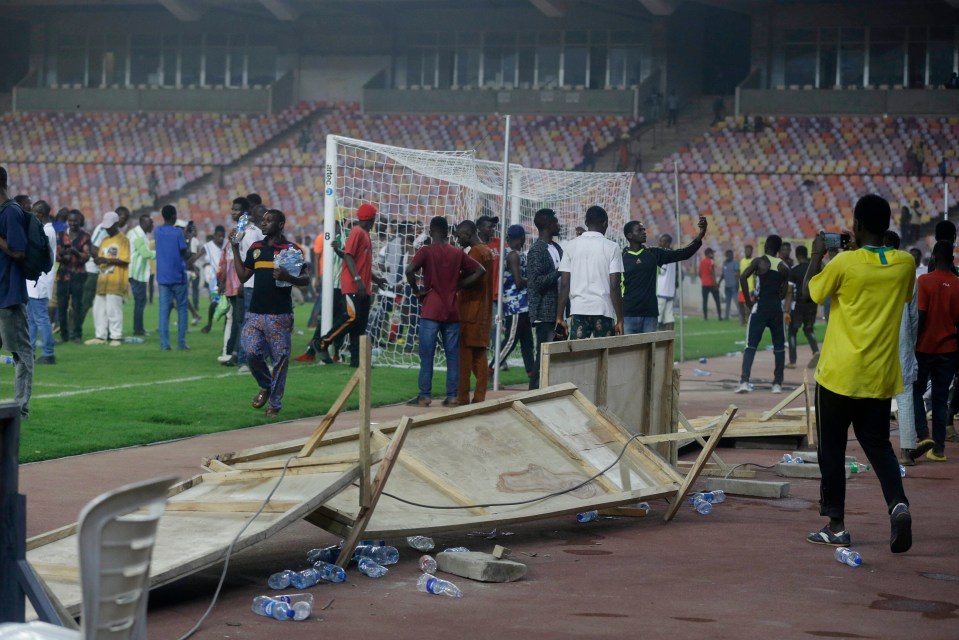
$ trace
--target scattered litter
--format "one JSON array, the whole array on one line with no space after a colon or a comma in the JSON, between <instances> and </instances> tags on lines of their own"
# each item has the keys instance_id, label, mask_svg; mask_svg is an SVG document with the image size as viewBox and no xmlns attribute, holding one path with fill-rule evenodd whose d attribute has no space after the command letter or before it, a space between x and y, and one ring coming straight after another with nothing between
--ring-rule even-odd
<instances>
[{"instance_id":1,"label":"scattered litter","mask_svg":"<svg viewBox=\"0 0 959 640\"><path fill-rule=\"evenodd\" d=\"M901 477L906 477L906 470L905 466L901 465L900 466L900 473Z\"/></svg>"},{"instance_id":2,"label":"scattered litter","mask_svg":"<svg viewBox=\"0 0 959 640\"><path fill-rule=\"evenodd\" d=\"M524 552L519 552L529 557L537 557L538 554L535 552L528 552L522 551Z\"/></svg>"},{"instance_id":3,"label":"scattered litter","mask_svg":"<svg viewBox=\"0 0 959 640\"><path fill-rule=\"evenodd\" d=\"M307 552L307 561L312 564L321 561L332 563L336 561L342 549L340 545L334 545L324 548L312 549Z\"/></svg>"},{"instance_id":4,"label":"scattered litter","mask_svg":"<svg viewBox=\"0 0 959 640\"><path fill-rule=\"evenodd\" d=\"M577 514L576 517L577 521L581 523L586 523L591 522L598 519L599 515L598 510L589 511Z\"/></svg>"},{"instance_id":5,"label":"scattered litter","mask_svg":"<svg viewBox=\"0 0 959 640\"><path fill-rule=\"evenodd\" d=\"M862 563L861 554L846 547L840 547L835 550L834 556L837 561L852 567L859 567Z\"/></svg>"},{"instance_id":6,"label":"scattered litter","mask_svg":"<svg viewBox=\"0 0 959 640\"><path fill-rule=\"evenodd\" d=\"M869 464L860 464L856 462L850 462L846 464L850 470L852 474L863 473L870 470L871 468Z\"/></svg>"},{"instance_id":7,"label":"scattered litter","mask_svg":"<svg viewBox=\"0 0 959 640\"><path fill-rule=\"evenodd\" d=\"M512 550L506 547L499 545L495 545L492 554L494 558L501 559L508 559L512 554Z\"/></svg>"},{"instance_id":8,"label":"scattered litter","mask_svg":"<svg viewBox=\"0 0 959 640\"><path fill-rule=\"evenodd\" d=\"M364 574L371 578L380 578L386 575L389 570L385 567L368 558L361 558L358 564L358 569Z\"/></svg>"},{"instance_id":9,"label":"scattered litter","mask_svg":"<svg viewBox=\"0 0 959 640\"><path fill-rule=\"evenodd\" d=\"M711 372L696 368L694 368L693 371L693 375L699 377L703 377L712 376Z\"/></svg>"},{"instance_id":10,"label":"scattered litter","mask_svg":"<svg viewBox=\"0 0 959 640\"><path fill-rule=\"evenodd\" d=\"M419 561L419 565L422 572L430 574L434 574L437 569L437 564L435 560L432 556L428 555L422 555Z\"/></svg>"},{"instance_id":11,"label":"scattered litter","mask_svg":"<svg viewBox=\"0 0 959 640\"><path fill-rule=\"evenodd\" d=\"M799 456L795 456L795 457L787 453L783 455L781 463L788 464L804 464L803 458Z\"/></svg>"},{"instance_id":12,"label":"scattered litter","mask_svg":"<svg viewBox=\"0 0 959 640\"><path fill-rule=\"evenodd\" d=\"M499 531L495 528L488 532L480 531L473 531L466 534L469 537L480 537L488 539L495 539L500 536L505 537L514 535L514 532L503 531Z\"/></svg>"},{"instance_id":13,"label":"scattered litter","mask_svg":"<svg viewBox=\"0 0 959 640\"><path fill-rule=\"evenodd\" d=\"M291 570L285 570L271 575L268 579L268 584L269 588L277 590L290 587L292 576L296 573Z\"/></svg>"},{"instance_id":14,"label":"scattered litter","mask_svg":"<svg viewBox=\"0 0 959 640\"><path fill-rule=\"evenodd\" d=\"M295 594L275 597L263 595L254 598L251 608L253 612L265 617L269 617L283 621L291 620L300 621L307 619L312 612L313 598L312 594Z\"/></svg>"},{"instance_id":15,"label":"scattered litter","mask_svg":"<svg viewBox=\"0 0 959 640\"><path fill-rule=\"evenodd\" d=\"M417 535L409 537L406 540L410 547L423 552L429 551L433 549L435 545L433 540L431 538Z\"/></svg>"},{"instance_id":16,"label":"scattered litter","mask_svg":"<svg viewBox=\"0 0 959 640\"><path fill-rule=\"evenodd\" d=\"M733 344L740 346L744 346L747 344L746 341L737 341Z\"/></svg>"},{"instance_id":17,"label":"scattered litter","mask_svg":"<svg viewBox=\"0 0 959 640\"><path fill-rule=\"evenodd\" d=\"M699 358L699 363L704 364L708 363L707 362L707 358L706 357L703 357Z\"/></svg>"},{"instance_id":18,"label":"scattered litter","mask_svg":"<svg viewBox=\"0 0 959 640\"><path fill-rule=\"evenodd\" d=\"M767 348L766 346L765 351L772 351L774 350L774 346L772 345L767 345Z\"/></svg>"},{"instance_id":19,"label":"scattered litter","mask_svg":"<svg viewBox=\"0 0 959 640\"><path fill-rule=\"evenodd\" d=\"M362 558L369 558L384 566L392 565L397 563L399 558L399 552L395 547L382 545L358 545L353 555L353 560L359 561Z\"/></svg>"},{"instance_id":20,"label":"scattered litter","mask_svg":"<svg viewBox=\"0 0 959 640\"><path fill-rule=\"evenodd\" d=\"M460 546L461 547L455 547L443 549L445 553L462 553L469 552L468 548Z\"/></svg>"},{"instance_id":21,"label":"scattered litter","mask_svg":"<svg viewBox=\"0 0 959 640\"><path fill-rule=\"evenodd\" d=\"M432 594L445 595L458 598L463 596L462 591L454 584L448 581L437 578L433 575L424 573L419 579L417 583L417 590Z\"/></svg>"}]
</instances>

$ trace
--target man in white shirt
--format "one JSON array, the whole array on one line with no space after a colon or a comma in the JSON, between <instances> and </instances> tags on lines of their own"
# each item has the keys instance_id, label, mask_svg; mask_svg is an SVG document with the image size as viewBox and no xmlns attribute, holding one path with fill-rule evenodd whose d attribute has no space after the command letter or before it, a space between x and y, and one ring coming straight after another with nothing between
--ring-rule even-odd
<instances>
[{"instance_id":1,"label":"man in white shirt","mask_svg":"<svg viewBox=\"0 0 959 640\"><path fill-rule=\"evenodd\" d=\"M674 303L677 286L677 263L671 263L658 267L656 291L659 315L658 323L660 330L673 330L675 321L674 314ZM669 234L663 233L659 239L659 247L671 251L672 238Z\"/></svg>"},{"instance_id":2,"label":"man in white shirt","mask_svg":"<svg viewBox=\"0 0 959 640\"><path fill-rule=\"evenodd\" d=\"M570 304L570 339L582 339L592 337L604 337L623 334L623 311L620 284L620 275L623 271L622 253L618 244L604 238L608 225L608 214L601 206L592 206L587 210L585 219L587 231L567 244L560 263L561 278L556 320L558 329L568 330L562 315L568 300Z\"/></svg>"},{"instance_id":3,"label":"man in white shirt","mask_svg":"<svg viewBox=\"0 0 959 640\"><path fill-rule=\"evenodd\" d=\"M41 357L35 360L35 364L55 364L54 343L54 338L48 310L49 299L52 295L54 276L54 269L40 276L36 282L27 280L28 305L27 312L29 343L31 348L35 348L37 333L41 335L42 353ZM49 241L50 245L51 260L55 263L57 240L50 216L51 208L47 202L40 200L33 204L32 211L43 225L43 230Z\"/></svg>"}]
</instances>

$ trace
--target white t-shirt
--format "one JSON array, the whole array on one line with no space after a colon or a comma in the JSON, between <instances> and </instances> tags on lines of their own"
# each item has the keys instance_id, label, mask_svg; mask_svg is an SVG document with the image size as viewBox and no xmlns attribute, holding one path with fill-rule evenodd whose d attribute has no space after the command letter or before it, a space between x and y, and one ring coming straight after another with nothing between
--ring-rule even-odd
<instances>
[{"instance_id":1,"label":"white t-shirt","mask_svg":"<svg viewBox=\"0 0 959 640\"><path fill-rule=\"evenodd\" d=\"M570 272L570 306L572 315L604 316L616 319L616 314L611 301L609 275L624 272L621 250L618 244L607 239L598 232L587 231L567 244L559 266L559 272Z\"/></svg>"},{"instance_id":2,"label":"white t-shirt","mask_svg":"<svg viewBox=\"0 0 959 640\"><path fill-rule=\"evenodd\" d=\"M99 248L99 246L103 240L107 235L106 229L103 228L102 224L98 224L93 230L91 234L91 244L95 247ZM99 266L95 264L93 256L91 257L85 265L85 271L89 274L99 274L100 272Z\"/></svg>"},{"instance_id":3,"label":"white t-shirt","mask_svg":"<svg viewBox=\"0 0 959 640\"><path fill-rule=\"evenodd\" d=\"M253 243L264 239L265 237L260 228L255 225L252 222L245 230L244 235L240 243L240 256L244 261L248 251ZM244 288L253 289L254 278L251 277L243 284Z\"/></svg>"},{"instance_id":4,"label":"white t-shirt","mask_svg":"<svg viewBox=\"0 0 959 640\"><path fill-rule=\"evenodd\" d=\"M204 244L204 263L201 269L203 276L203 281L210 286L211 291L216 291L216 272L218 268L224 247L217 246L215 242L211 240Z\"/></svg>"},{"instance_id":5,"label":"white t-shirt","mask_svg":"<svg viewBox=\"0 0 959 640\"><path fill-rule=\"evenodd\" d=\"M41 275L36 282L32 281L27 281L27 287L28 297L36 299L47 299L52 297L54 276L54 269L52 268L46 273ZM52 223L49 222L44 225L43 230L49 241L50 245L51 260L55 263L57 242L56 235Z\"/></svg>"},{"instance_id":6,"label":"white t-shirt","mask_svg":"<svg viewBox=\"0 0 959 640\"><path fill-rule=\"evenodd\" d=\"M657 277L657 288L656 286L657 297L665 299L671 299L675 298L676 292L676 288L677 263L671 263L660 266Z\"/></svg>"}]
</instances>

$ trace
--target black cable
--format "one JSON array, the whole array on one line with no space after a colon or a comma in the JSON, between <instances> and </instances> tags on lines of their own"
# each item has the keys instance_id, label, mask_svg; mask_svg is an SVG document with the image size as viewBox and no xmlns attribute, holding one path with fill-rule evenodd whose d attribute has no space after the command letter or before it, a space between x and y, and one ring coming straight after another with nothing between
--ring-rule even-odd
<instances>
[{"instance_id":1,"label":"black cable","mask_svg":"<svg viewBox=\"0 0 959 640\"><path fill-rule=\"evenodd\" d=\"M613 462L605 468L582 482L570 488L550 493L539 497L521 501L463 505L431 505L414 502L384 491L382 494L408 505L431 509L451 510L506 506L515 506L532 503L552 498L572 492L592 482L614 467L623 457L630 443L637 438L645 437L644 434L636 434L629 438L623 446L622 450Z\"/></svg>"},{"instance_id":2,"label":"black cable","mask_svg":"<svg viewBox=\"0 0 959 640\"><path fill-rule=\"evenodd\" d=\"M737 468L745 466L752 466L757 467L763 469L771 469L775 468L778 463L771 465L762 465L755 463L748 462L744 462L733 466L726 474L723 479L728 479L729 477Z\"/></svg>"}]
</instances>

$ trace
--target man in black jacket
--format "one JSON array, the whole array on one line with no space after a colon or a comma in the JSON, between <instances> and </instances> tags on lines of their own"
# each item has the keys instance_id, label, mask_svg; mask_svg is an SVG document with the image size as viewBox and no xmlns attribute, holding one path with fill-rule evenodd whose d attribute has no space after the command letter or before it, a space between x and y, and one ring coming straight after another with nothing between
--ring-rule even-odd
<instances>
[{"instance_id":1,"label":"man in black jacket","mask_svg":"<svg viewBox=\"0 0 959 640\"><path fill-rule=\"evenodd\" d=\"M702 245L702 241L707 229L707 220L701 216L698 223L699 235L686 247L676 250L645 246L647 236L645 227L639 221L629 221L624 228L624 234L630 245L622 253L624 270L622 279L624 319L624 334L631 334L656 331L658 318L658 302L656 296L656 280L659 267L668 264L685 260L693 256Z\"/></svg>"},{"instance_id":2,"label":"man in black jacket","mask_svg":"<svg viewBox=\"0 0 959 640\"><path fill-rule=\"evenodd\" d=\"M535 368L530 379L530 389L538 389L540 378L541 345L554 339L556 335L556 322L558 295L559 265L563 252L562 248L553 240L560 232L559 222L553 210L545 208L535 212L534 223L538 231L538 238L527 253L527 262L529 305L529 315L536 337L536 349Z\"/></svg>"}]
</instances>

